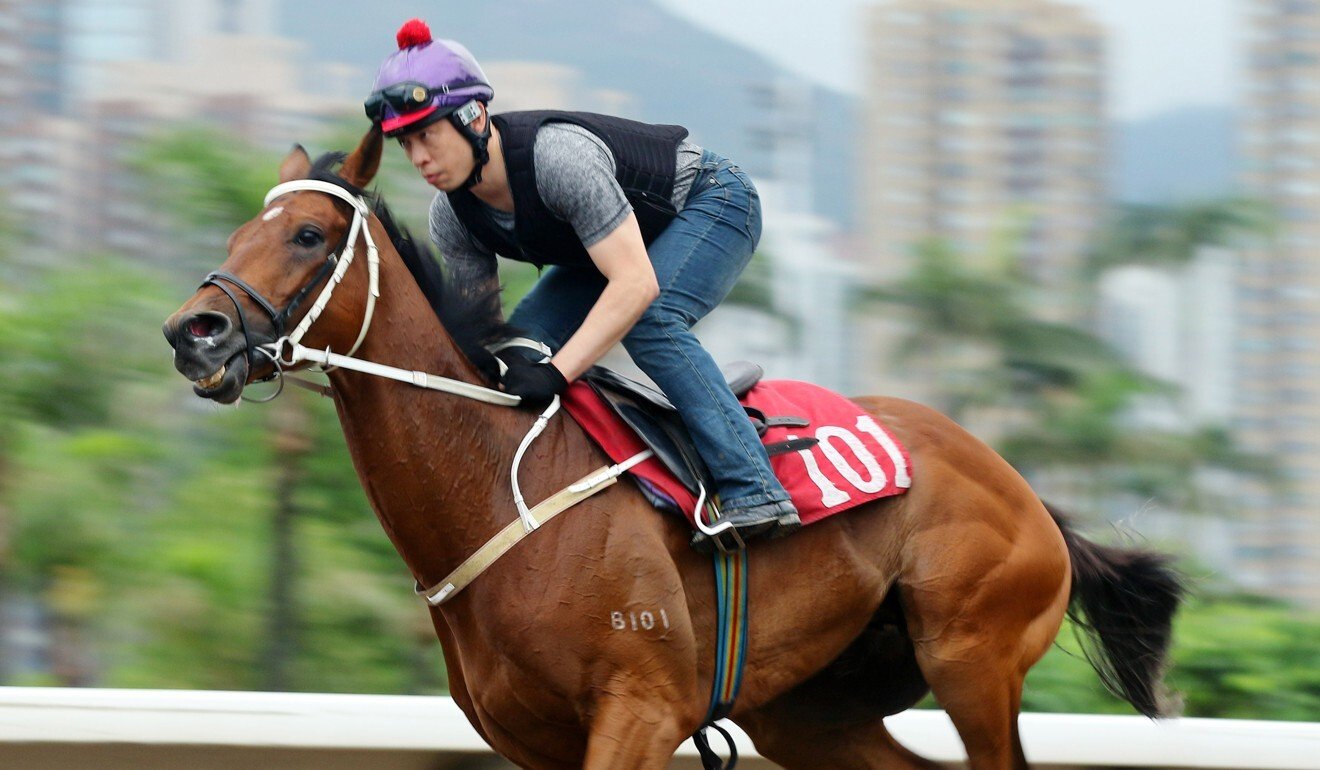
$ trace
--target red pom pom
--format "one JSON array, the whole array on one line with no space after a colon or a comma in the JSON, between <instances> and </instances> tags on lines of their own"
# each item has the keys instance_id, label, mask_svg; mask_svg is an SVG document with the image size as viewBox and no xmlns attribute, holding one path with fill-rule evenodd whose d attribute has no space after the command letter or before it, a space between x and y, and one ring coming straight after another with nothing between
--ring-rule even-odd
<instances>
[{"instance_id":1,"label":"red pom pom","mask_svg":"<svg viewBox=\"0 0 1320 770\"><path fill-rule=\"evenodd\" d=\"M400 49L432 43L431 31L425 22L418 18L413 18L404 23L397 32L396 39Z\"/></svg>"}]
</instances>

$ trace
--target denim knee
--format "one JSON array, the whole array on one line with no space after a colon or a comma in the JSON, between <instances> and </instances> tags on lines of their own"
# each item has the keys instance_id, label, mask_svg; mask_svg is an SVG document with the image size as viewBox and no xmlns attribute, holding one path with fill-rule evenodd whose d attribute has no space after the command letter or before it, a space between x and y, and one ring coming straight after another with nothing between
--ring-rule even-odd
<instances>
[{"instance_id":1,"label":"denim knee","mask_svg":"<svg viewBox=\"0 0 1320 770\"><path fill-rule=\"evenodd\" d=\"M640 332L649 339L658 335L690 330L697 320L681 310L668 306L662 297L653 302L636 321L630 333Z\"/></svg>"}]
</instances>

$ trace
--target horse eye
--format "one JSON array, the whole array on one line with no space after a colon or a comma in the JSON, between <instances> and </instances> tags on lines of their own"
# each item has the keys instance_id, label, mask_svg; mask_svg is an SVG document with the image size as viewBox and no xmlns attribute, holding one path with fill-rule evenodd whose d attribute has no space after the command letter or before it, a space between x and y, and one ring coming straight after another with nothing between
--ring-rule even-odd
<instances>
[{"instance_id":1,"label":"horse eye","mask_svg":"<svg viewBox=\"0 0 1320 770\"><path fill-rule=\"evenodd\" d=\"M296 245L306 248L311 248L319 245L324 242L324 237L319 231L311 227L304 227L294 236L293 241Z\"/></svg>"}]
</instances>

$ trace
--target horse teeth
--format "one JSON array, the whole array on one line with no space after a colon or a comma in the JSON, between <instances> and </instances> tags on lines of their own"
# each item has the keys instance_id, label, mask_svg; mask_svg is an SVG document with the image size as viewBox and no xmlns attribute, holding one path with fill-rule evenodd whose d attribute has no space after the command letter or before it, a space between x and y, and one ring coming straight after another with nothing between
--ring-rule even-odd
<instances>
[{"instance_id":1,"label":"horse teeth","mask_svg":"<svg viewBox=\"0 0 1320 770\"><path fill-rule=\"evenodd\" d=\"M196 380L195 384L204 389L209 389L218 385L223 378L226 372L226 366L222 365L220 369L210 376L204 379Z\"/></svg>"}]
</instances>

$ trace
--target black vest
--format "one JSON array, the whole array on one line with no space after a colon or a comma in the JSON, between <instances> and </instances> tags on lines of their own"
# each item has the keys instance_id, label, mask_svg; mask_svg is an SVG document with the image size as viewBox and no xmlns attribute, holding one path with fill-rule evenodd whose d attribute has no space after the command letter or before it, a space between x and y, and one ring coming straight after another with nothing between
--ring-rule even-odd
<instances>
[{"instance_id":1,"label":"black vest","mask_svg":"<svg viewBox=\"0 0 1320 770\"><path fill-rule=\"evenodd\" d=\"M507 258L542 265L592 266L591 259L570 224L556 217L544 204L537 188L533 152L537 130L547 122L564 122L581 126L600 138L612 152L616 165L616 179L636 214L644 242L648 244L664 230L676 214L672 201L678 144L689 134L685 127L670 125L653 125L592 113L543 110L512 112L490 116L498 131L515 209L513 234L495 223L486 208L467 188L447 194L458 220L479 243Z\"/></svg>"}]
</instances>

